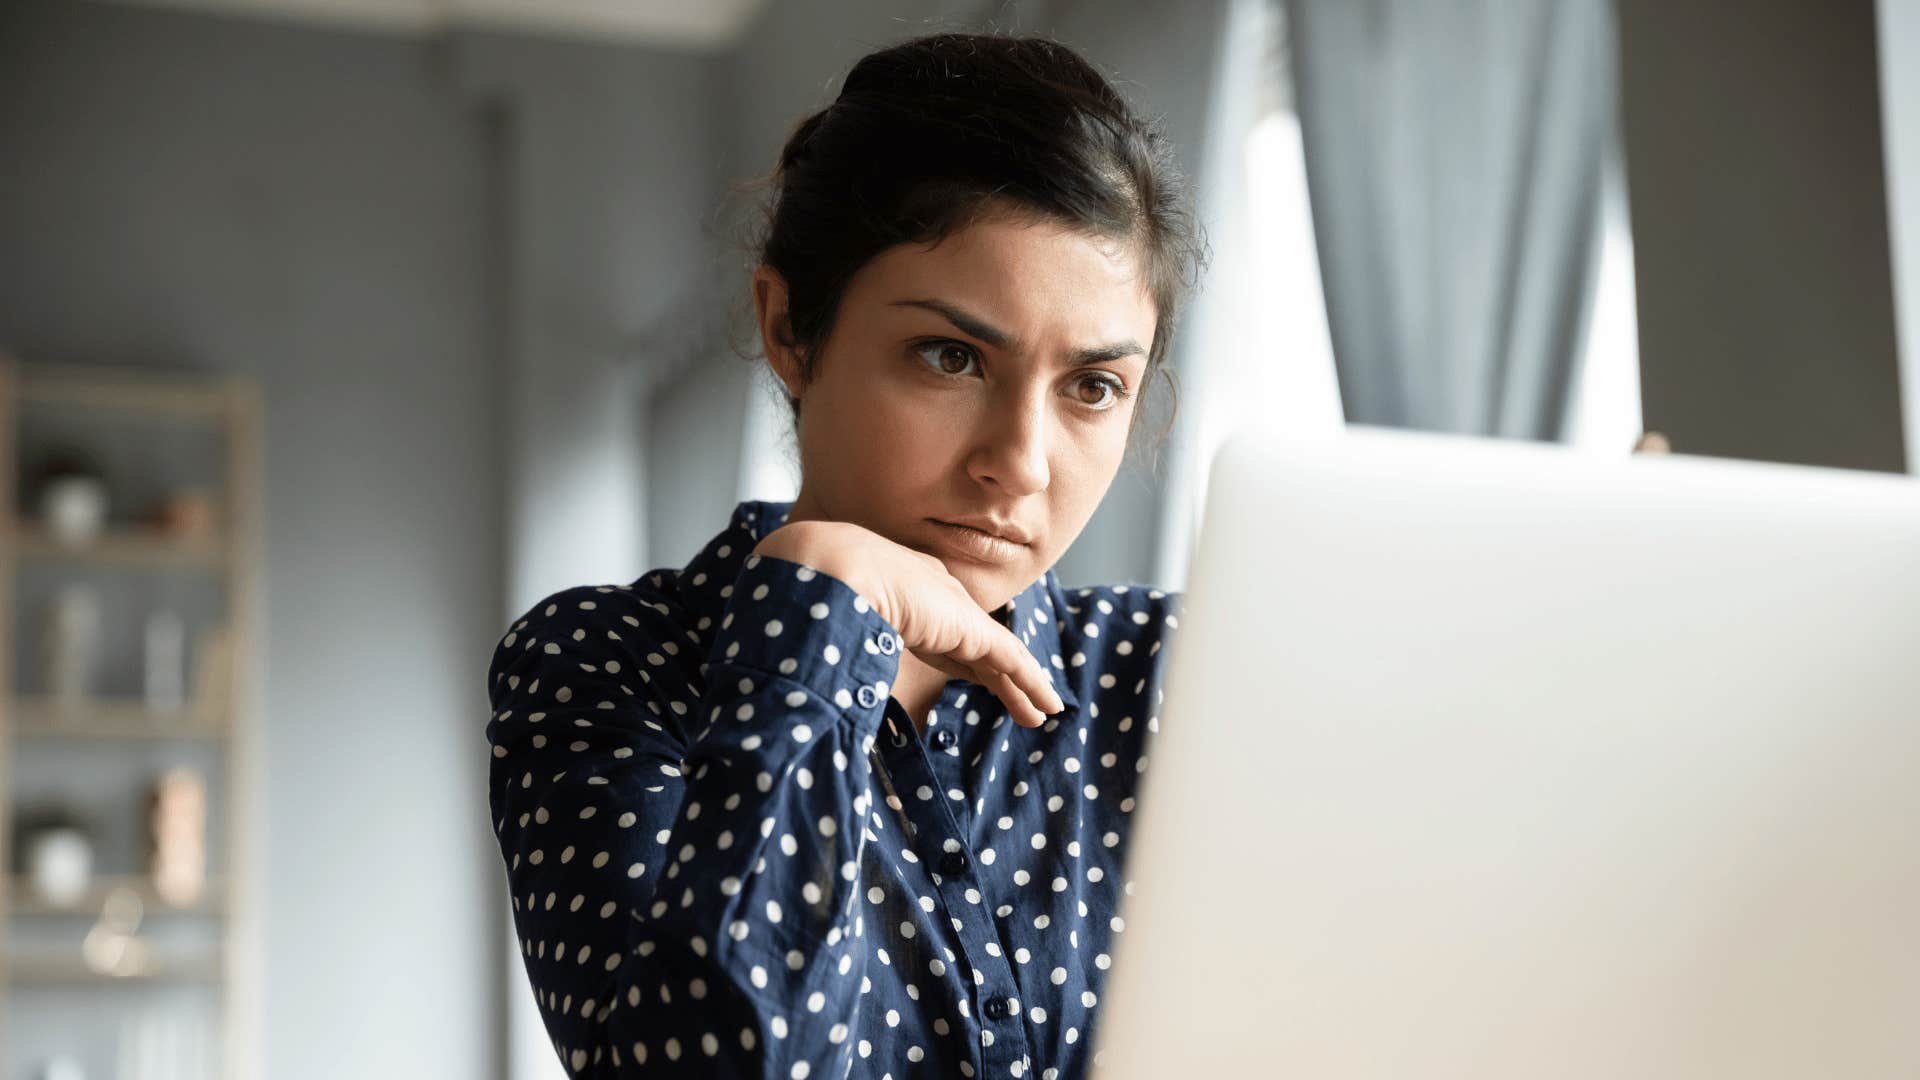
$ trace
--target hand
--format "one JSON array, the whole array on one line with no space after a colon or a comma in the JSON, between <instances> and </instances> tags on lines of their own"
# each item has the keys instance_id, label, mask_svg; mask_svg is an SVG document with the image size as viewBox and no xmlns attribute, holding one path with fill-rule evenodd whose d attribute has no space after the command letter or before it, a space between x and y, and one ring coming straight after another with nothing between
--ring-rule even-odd
<instances>
[{"instance_id":1,"label":"hand","mask_svg":"<svg viewBox=\"0 0 1920 1080\"><path fill-rule=\"evenodd\" d=\"M1011 718L1024 726L1039 727L1049 714L1065 708L1048 677L1019 638L984 611L938 558L900 545L862 526L840 521L810 520L785 524L761 539L754 552L804 564L842 580L873 605L878 614L898 630L904 646L925 663L951 677L965 679L987 688L1005 705Z\"/></svg>"}]
</instances>

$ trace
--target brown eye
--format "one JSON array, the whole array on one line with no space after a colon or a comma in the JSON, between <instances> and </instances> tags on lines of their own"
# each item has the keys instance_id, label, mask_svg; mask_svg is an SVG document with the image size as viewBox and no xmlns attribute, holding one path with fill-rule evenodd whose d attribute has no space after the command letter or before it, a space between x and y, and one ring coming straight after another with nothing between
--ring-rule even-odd
<instances>
[{"instance_id":1,"label":"brown eye","mask_svg":"<svg viewBox=\"0 0 1920 1080\"><path fill-rule=\"evenodd\" d=\"M1090 378L1081 381L1078 385L1081 404L1098 409L1109 408L1126 395L1124 389L1113 380L1105 378Z\"/></svg>"},{"instance_id":2,"label":"brown eye","mask_svg":"<svg viewBox=\"0 0 1920 1080\"><path fill-rule=\"evenodd\" d=\"M970 365L976 364L976 358L970 349L958 343L949 341L938 341L916 346L913 351L922 358L933 357L929 365L941 374L952 376L959 376L967 373Z\"/></svg>"}]
</instances>

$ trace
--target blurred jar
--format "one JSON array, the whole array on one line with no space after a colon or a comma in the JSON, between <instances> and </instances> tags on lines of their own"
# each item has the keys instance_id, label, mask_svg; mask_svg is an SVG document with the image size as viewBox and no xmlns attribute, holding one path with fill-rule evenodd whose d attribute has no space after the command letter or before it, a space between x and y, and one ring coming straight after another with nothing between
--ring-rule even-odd
<instances>
[{"instance_id":1,"label":"blurred jar","mask_svg":"<svg viewBox=\"0 0 1920 1080\"><path fill-rule=\"evenodd\" d=\"M96 540L104 529L109 507L109 494L105 476L89 455L75 448L66 448L57 452L39 471L35 481L37 511L50 536L57 542L72 545L82 545Z\"/></svg>"},{"instance_id":2,"label":"blurred jar","mask_svg":"<svg viewBox=\"0 0 1920 1080\"><path fill-rule=\"evenodd\" d=\"M50 826L32 834L26 845L27 873L34 892L43 902L58 906L73 906L84 898L92 881L93 845L86 832L76 826Z\"/></svg>"},{"instance_id":3,"label":"blurred jar","mask_svg":"<svg viewBox=\"0 0 1920 1080\"><path fill-rule=\"evenodd\" d=\"M87 700L92 693L101 637L101 602L96 591L86 585L73 584L63 587L53 599L46 629L46 681L48 692L64 716Z\"/></svg>"}]
</instances>

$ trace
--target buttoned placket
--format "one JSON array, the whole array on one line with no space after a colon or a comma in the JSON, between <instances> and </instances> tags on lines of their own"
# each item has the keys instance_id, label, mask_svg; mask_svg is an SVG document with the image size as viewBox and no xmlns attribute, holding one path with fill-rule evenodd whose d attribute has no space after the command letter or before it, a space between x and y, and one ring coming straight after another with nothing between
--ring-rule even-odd
<instances>
[{"instance_id":1,"label":"buttoned placket","mask_svg":"<svg viewBox=\"0 0 1920 1080\"><path fill-rule=\"evenodd\" d=\"M967 965L973 1013L983 1032L979 1076L1011 1076L1014 1063L1031 1063L1031 1051L1017 997L1017 986L998 918L993 915L994 899L987 891L959 815L971 821L972 811L962 798L958 816L946 790L959 785L959 759L941 749L931 752L898 699L889 698L876 743L891 785L911 826L912 848L950 915L962 924L957 934L942 934L943 938L957 938L958 952ZM955 723L952 702L961 693L951 683L935 713L946 711L946 724ZM977 904L966 896L970 888L978 897ZM929 790L930 798L919 798L921 788Z\"/></svg>"}]
</instances>

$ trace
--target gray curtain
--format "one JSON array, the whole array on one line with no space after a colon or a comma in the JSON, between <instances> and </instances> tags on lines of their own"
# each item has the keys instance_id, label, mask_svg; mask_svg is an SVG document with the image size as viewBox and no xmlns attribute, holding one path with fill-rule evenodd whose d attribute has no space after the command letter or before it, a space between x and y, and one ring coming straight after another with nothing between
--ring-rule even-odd
<instances>
[{"instance_id":1,"label":"gray curtain","mask_svg":"<svg viewBox=\"0 0 1920 1080\"><path fill-rule=\"evenodd\" d=\"M1331 336L1347 421L1460 433L1554 440L1565 430L1597 269L1602 162L1612 133L1615 80L1612 11L1608 0L1284 0L1291 62Z\"/></svg>"}]
</instances>

